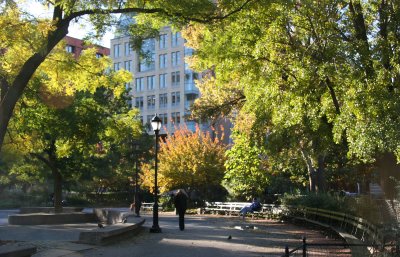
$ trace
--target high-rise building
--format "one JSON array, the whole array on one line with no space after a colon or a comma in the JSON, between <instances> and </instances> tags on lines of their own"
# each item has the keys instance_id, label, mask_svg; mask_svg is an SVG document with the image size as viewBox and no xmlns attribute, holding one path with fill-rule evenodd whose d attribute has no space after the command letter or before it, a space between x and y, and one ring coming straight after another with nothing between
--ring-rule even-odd
<instances>
[{"instance_id":1,"label":"high-rise building","mask_svg":"<svg viewBox=\"0 0 400 257\"><path fill-rule=\"evenodd\" d=\"M175 129L185 124L190 130L195 130L196 123L186 118L190 112L190 107L199 96L199 91L195 84L195 80L199 78L199 74L189 69L185 62L185 57L193 54L193 50L185 47L184 42L180 32L175 32L169 27L164 27L160 32L158 37L145 39L141 47L141 51L134 51L131 46L130 41L130 37L126 35L119 35L111 40L111 57L113 60L115 70L124 69L130 71L133 75L132 81L127 84L131 98L130 106L140 109L140 118L144 125L149 125L156 112L162 121L163 127L161 133L173 133ZM151 127L147 128L151 133Z\"/></svg>"}]
</instances>

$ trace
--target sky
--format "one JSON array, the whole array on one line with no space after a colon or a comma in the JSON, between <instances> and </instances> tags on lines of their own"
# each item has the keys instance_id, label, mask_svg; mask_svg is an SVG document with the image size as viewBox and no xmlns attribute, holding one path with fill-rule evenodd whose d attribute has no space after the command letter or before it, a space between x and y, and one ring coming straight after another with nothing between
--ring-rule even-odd
<instances>
[{"instance_id":1,"label":"sky","mask_svg":"<svg viewBox=\"0 0 400 257\"><path fill-rule=\"evenodd\" d=\"M36 17L40 18L51 17L53 12L44 8L42 4L32 0L29 0L22 4L21 8L28 12ZM70 26L68 36L74 37L80 39L82 39L92 28L86 24L88 24L87 20L84 17L79 20L79 24L73 22ZM113 32L109 30L105 35L101 41L96 43L103 46L110 48L110 41L113 37Z\"/></svg>"}]
</instances>

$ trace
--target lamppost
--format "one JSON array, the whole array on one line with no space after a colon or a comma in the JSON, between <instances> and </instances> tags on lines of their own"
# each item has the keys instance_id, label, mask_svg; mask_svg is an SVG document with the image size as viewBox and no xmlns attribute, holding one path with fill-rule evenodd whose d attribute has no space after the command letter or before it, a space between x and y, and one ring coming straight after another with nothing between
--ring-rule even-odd
<instances>
[{"instance_id":1,"label":"lamppost","mask_svg":"<svg viewBox=\"0 0 400 257\"><path fill-rule=\"evenodd\" d=\"M133 143L134 150L135 166L135 188L134 193L135 211L136 215L139 216L139 211L141 204L141 200L139 194L138 176L139 166L139 144L135 142L136 143Z\"/></svg>"},{"instance_id":2,"label":"lamppost","mask_svg":"<svg viewBox=\"0 0 400 257\"><path fill-rule=\"evenodd\" d=\"M158 192L157 179L158 159L158 138L159 132L161 128L162 123L160 118L155 114L156 115L152 118L151 123L153 130L155 134L155 170L154 195L153 216L153 224L151 230L150 228L150 232L155 233L159 233L161 232L161 228L159 227L158 220Z\"/></svg>"}]
</instances>

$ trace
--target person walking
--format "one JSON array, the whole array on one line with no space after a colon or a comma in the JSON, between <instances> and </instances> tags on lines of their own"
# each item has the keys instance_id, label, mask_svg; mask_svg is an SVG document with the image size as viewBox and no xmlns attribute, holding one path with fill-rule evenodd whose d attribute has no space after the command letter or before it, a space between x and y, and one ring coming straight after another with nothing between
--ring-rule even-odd
<instances>
[{"instance_id":1,"label":"person walking","mask_svg":"<svg viewBox=\"0 0 400 257\"><path fill-rule=\"evenodd\" d=\"M140 217L140 211L142 204L142 195L140 191L139 191L135 193L134 199L135 205L134 210L135 208L136 217Z\"/></svg>"},{"instance_id":2,"label":"person walking","mask_svg":"<svg viewBox=\"0 0 400 257\"><path fill-rule=\"evenodd\" d=\"M184 229L184 217L187 207L187 200L188 198L186 192L185 192L181 189L179 189L176 194L175 196L174 203L176 210L179 216L179 227L182 232Z\"/></svg>"},{"instance_id":3,"label":"person walking","mask_svg":"<svg viewBox=\"0 0 400 257\"><path fill-rule=\"evenodd\" d=\"M134 201L130 206L130 210L135 212L136 216L136 217L140 217L140 211L142 203L142 196L140 192L136 192L134 195Z\"/></svg>"}]
</instances>

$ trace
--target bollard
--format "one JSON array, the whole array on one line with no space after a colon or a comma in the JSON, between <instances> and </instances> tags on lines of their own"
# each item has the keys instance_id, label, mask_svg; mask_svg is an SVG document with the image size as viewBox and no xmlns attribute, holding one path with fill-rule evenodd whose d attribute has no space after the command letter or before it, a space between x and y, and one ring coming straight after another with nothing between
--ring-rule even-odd
<instances>
[{"instance_id":1,"label":"bollard","mask_svg":"<svg viewBox=\"0 0 400 257\"><path fill-rule=\"evenodd\" d=\"M303 240L303 257L306 257L307 255L306 242L306 238L304 235Z\"/></svg>"},{"instance_id":2,"label":"bollard","mask_svg":"<svg viewBox=\"0 0 400 257\"><path fill-rule=\"evenodd\" d=\"M290 256L289 252L289 248L286 244L285 251L285 255L283 256L288 257Z\"/></svg>"}]
</instances>

